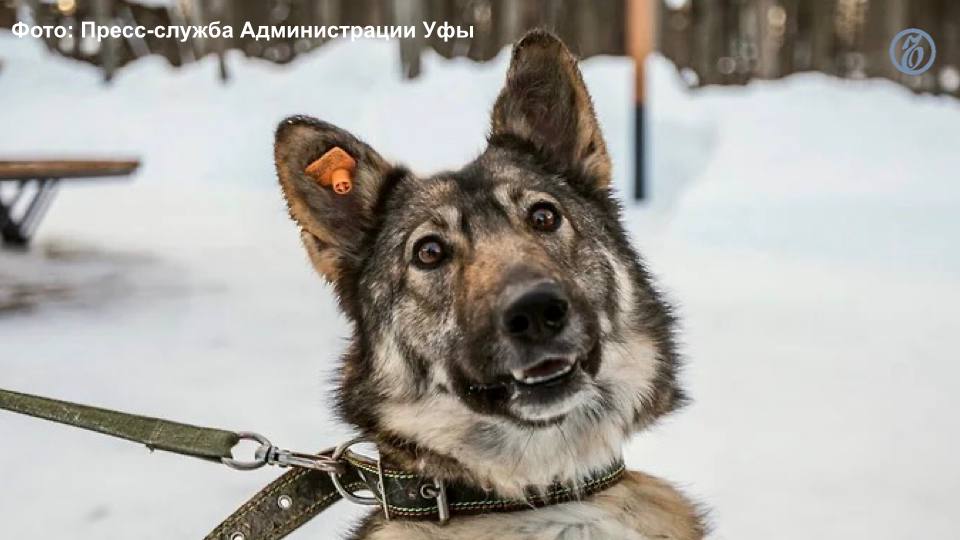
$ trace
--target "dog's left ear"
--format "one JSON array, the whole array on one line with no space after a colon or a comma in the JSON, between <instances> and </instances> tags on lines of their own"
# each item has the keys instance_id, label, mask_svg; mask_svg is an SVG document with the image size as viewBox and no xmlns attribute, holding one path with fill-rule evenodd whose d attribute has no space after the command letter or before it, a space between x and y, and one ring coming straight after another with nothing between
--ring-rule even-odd
<instances>
[{"instance_id":1,"label":"dog's left ear","mask_svg":"<svg viewBox=\"0 0 960 540\"><path fill-rule=\"evenodd\" d=\"M541 30L534 30L526 34L514 47L506 83L495 104L492 115L491 139L505 135L518 137L534 144L560 167L579 169L586 178L597 187L607 187L611 180L611 162L593 108L590 96L584 84L574 56L556 36Z\"/></svg>"}]
</instances>

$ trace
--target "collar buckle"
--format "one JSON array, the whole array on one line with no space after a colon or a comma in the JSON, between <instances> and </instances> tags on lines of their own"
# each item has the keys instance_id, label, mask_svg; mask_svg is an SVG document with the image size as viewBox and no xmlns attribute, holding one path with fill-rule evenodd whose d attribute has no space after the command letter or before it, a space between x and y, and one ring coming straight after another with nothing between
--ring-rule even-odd
<instances>
[{"instance_id":1,"label":"collar buckle","mask_svg":"<svg viewBox=\"0 0 960 540\"><path fill-rule=\"evenodd\" d=\"M343 471L327 471L335 488L344 499L356 504L381 507L388 522L391 518L382 458L378 455L376 459L365 456L361 457L370 462L375 462L378 477L373 497L359 496L345 487L340 477ZM445 483L440 478L434 478L431 483L426 483L421 486L420 495L425 499L436 499L438 513L438 521L441 525L447 523L451 516L448 496ZM362 443L366 443L376 445L372 439L364 437L357 437L338 445L333 451L329 459L336 463L343 463L347 454L353 454L355 459L360 456L350 451L352 447ZM357 468L357 472L363 477L363 469Z\"/></svg>"},{"instance_id":2,"label":"collar buckle","mask_svg":"<svg viewBox=\"0 0 960 540\"><path fill-rule=\"evenodd\" d=\"M378 474L377 486L379 494L375 492L373 497L359 496L345 488L340 480L340 471L329 471L329 475L335 488L344 499L356 504L371 506L381 506L386 520L390 520L389 504L387 498L386 484L384 478L382 461L379 456L375 460L367 457L368 461L375 461ZM365 443L376 445L372 439L364 437L356 437L338 445L334 450L330 459L339 463L345 454L350 453L350 448L358 444ZM358 473L362 476L363 472L358 469Z\"/></svg>"},{"instance_id":3,"label":"collar buckle","mask_svg":"<svg viewBox=\"0 0 960 540\"><path fill-rule=\"evenodd\" d=\"M447 495L446 487L443 481L438 478L434 478L432 484L424 484L421 486L420 493L422 497L436 499L438 511L438 520L441 525L445 524L449 521L450 517L449 501Z\"/></svg>"}]
</instances>

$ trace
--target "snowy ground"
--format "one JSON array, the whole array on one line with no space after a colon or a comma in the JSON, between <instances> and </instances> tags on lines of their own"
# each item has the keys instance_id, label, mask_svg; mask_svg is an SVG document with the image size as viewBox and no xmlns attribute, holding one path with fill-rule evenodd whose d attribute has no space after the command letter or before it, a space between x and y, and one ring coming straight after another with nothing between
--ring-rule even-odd
<instances>
[{"instance_id":1,"label":"snowy ground","mask_svg":"<svg viewBox=\"0 0 960 540\"><path fill-rule=\"evenodd\" d=\"M628 465L672 479L711 508L716 540L842 538L881 540L957 538L960 495L958 360L950 348L960 333L960 183L960 102L912 95L888 82L839 82L819 75L800 75L783 82L685 92L667 61L651 60L654 203L627 209L631 233L684 317L687 383L695 403L628 446ZM300 449L320 448L349 434L328 414L325 382L347 334L331 295L307 266L274 184L270 147L274 123L289 113L310 113L355 131L388 156L424 171L461 164L481 149L487 112L504 74L506 55L485 66L428 57L425 77L410 83L398 78L394 44L335 43L285 69L231 57L233 81L221 86L210 62L174 72L157 60L138 62L106 87L89 67L46 55L38 43L0 34L0 155L135 155L145 164L133 181L63 187L31 253L0 256L0 386L210 425L262 431L283 445ZM0 538L152 539L199 538L276 472L235 473L206 463L145 451L135 445L0 413ZM583 66L613 153L620 188L629 186L630 65L622 59L598 58ZM360 510L343 503L329 517L319 518L291 538L335 538Z\"/></svg>"}]
</instances>

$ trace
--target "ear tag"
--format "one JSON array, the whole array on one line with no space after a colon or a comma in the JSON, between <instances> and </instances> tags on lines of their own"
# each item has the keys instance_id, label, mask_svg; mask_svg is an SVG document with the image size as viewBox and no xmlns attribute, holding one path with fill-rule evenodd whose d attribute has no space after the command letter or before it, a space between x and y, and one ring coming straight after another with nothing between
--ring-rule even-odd
<instances>
[{"instance_id":1,"label":"ear tag","mask_svg":"<svg viewBox=\"0 0 960 540\"><path fill-rule=\"evenodd\" d=\"M313 178L325 187L332 187L333 191L341 196L351 192L353 175L356 169L356 161L345 151L339 147L333 147L318 159L313 162L305 169L305 173Z\"/></svg>"}]
</instances>

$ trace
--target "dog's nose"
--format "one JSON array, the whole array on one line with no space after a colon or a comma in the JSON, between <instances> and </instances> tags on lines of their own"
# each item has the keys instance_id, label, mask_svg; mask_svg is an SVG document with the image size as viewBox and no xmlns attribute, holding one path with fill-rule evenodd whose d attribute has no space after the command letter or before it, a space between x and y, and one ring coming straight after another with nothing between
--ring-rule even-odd
<instances>
[{"instance_id":1,"label":"dog's nose","mask_svg":"<svg viewBox=\"0 0 960 540\"><path fill-rule=\"evenodd\" d=\"M542 281L531 286L520 292L513 300L508 302L502 314L502 324L505 333L518 341L541 342L551 339L563 330L568 318L569 303L565 294L557 283L550 281Z\"/></svg>"}]
</instances>

